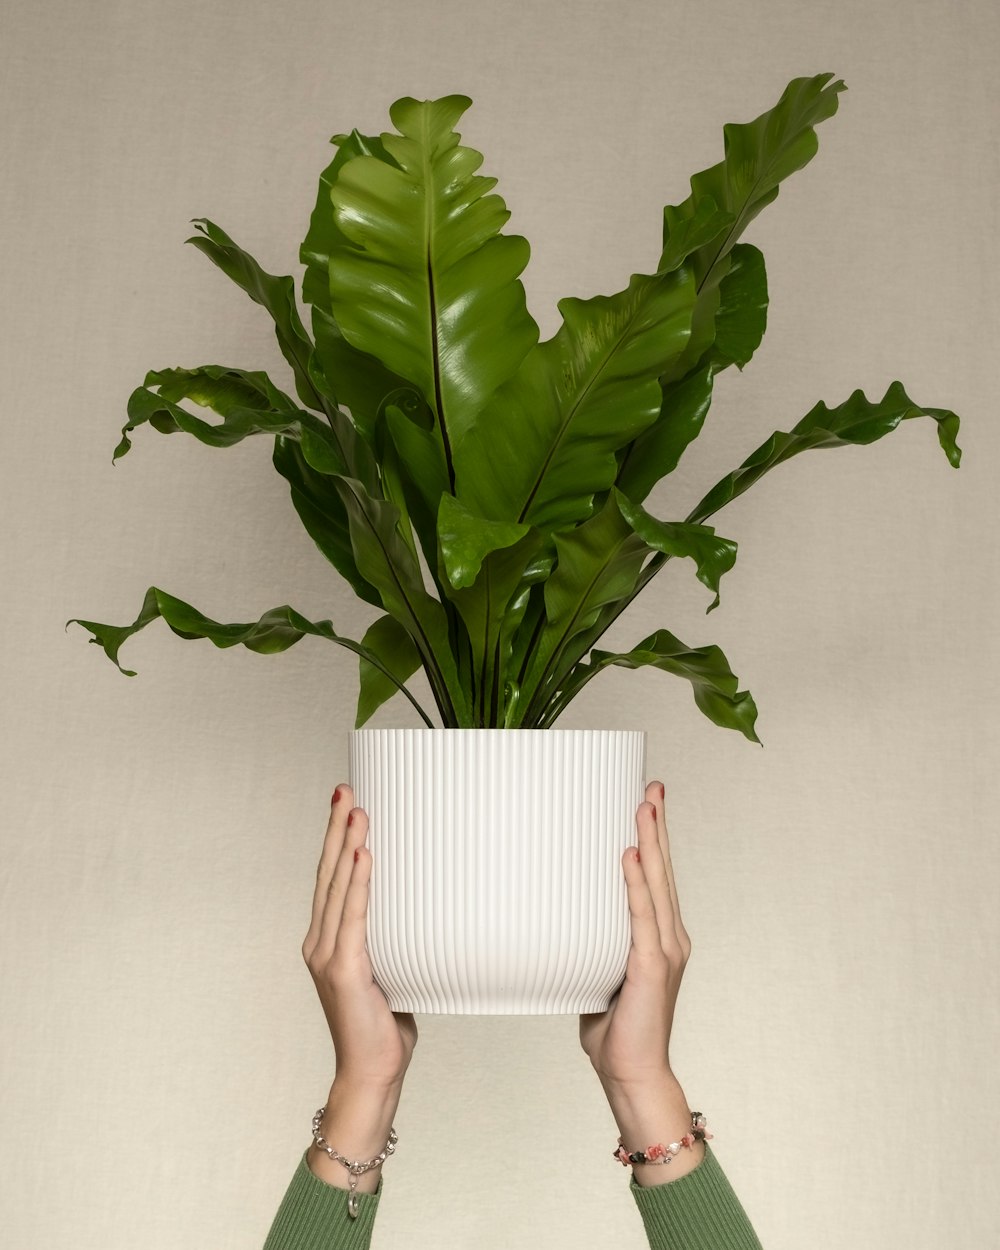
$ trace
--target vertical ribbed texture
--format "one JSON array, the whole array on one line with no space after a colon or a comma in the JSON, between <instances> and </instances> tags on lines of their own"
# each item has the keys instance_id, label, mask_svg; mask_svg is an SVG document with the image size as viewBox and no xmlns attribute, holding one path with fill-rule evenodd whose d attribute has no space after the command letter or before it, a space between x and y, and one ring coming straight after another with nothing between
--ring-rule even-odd
<instances>
[{"instance_id":1,"label":"vertical ribbed texture","mask_svg":"<svg viewBox=\"0 0 1000 1250\"><path fill-rule=\"evenodd\" d=\"M572 730L406 730L358 730L350 736L351 775L357 803L368 812L373 863L367 937L374 972L393 1010L445 1014L574 1014L604 1010L624 975L631 935L621 858L624 849L635 842L635 812L644 795L645 736L643 732Z\"/></svg>"},{"instance_id":2,"label":"vertical ribbed texture","mask_svg":"<svg viewBox=\"0 0 1000 1250\"><path fill-rule=\"evenodd\" d=\"M653 1187L640 1187L632 1179L630 1187L642 1218L651 1250L761 1250L761 1245L740 1203L711 1150L706 1146L705 1158L697 1168L678 1180Z\"/></svg>"},{"instance_id":3,"label":"vertical ribbed texture","mask_svg":"<svg viewBox=\"0 0 1000 1250\"><path fill-rule=\"evenodd\" d=\"M358 1194L358 1215L354 1220L347 1213L348 1192L323 1182L310 1171L304 1155L293 1177L274 1219L263 1250L368 1250L381 1193L382 1179L375 1194Z\"/></svg>"}]
</instances>

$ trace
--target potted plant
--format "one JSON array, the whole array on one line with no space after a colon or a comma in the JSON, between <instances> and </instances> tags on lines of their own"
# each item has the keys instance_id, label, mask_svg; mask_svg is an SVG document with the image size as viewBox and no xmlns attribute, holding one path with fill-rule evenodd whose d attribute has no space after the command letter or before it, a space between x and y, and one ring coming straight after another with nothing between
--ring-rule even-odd
<instances>
[{"instance_id":1,"label":"potted plant","mask_svg":"<svg viewBox=\"0 0 1000 1250\"><path fill-rule=\"evenodd\" d=\"M294 398L262 372L212 365L154 370L131 396L116 461L143 423L223 448L254 434L273 438L273 457L307 533L357 595L382 613L358 642L283 605L246 624L221 624L154 586L131 626L79 621L117 665L122 642L160 616L178 636L271 654L315 634L358 655L361 681L351 769L359 801L370 811L373 868L368 948L394 1010L587 1012L602 1009L623 975L630 936L619 858L630 837L644 771L643 735L552 729L563 710L607 666L653 667L688 679L702 713L756 742L754 702L716 646L690 646L662 628L621 654L597 649L602 635L669 559L689 559L717 606L721 578L735 561L736 545L706 522L771 468L806 450L872 443L911 417L929 416L950 463L958 466L957 415L911 402L899 381L874 401L857 391L833 409L820 402L787 432L777 431L712 488L683 519L661 519L643 506L653 487L673 471L706 419L717 374L749 362L764 334L768 297L763 256L741 236L786 178L809 162L817 148L815 126L835 113L843 83L826 74L792 81L775 106L751 123L726 125L724 160L691 178L691 196L664 211L663 249L658 260L614 295L561 301L562 325L542 343L519 278L529 259L526 240L501 232L510 214L454 128L472 101L458 94L434 101L398 100L389 111L395 133L337 135L300 255L311 334L299 316L292 277L270 275L214 223L199 218L193 243L270 314L294 379ZM377 708L398 693L408 699L427 730L360 730ZM406 685L419 669L425 674L440 728ZM474 773L481 756L514 774ZM213 422L185 407L185 400L216 414Z\"/></svg>"}]
</instances>

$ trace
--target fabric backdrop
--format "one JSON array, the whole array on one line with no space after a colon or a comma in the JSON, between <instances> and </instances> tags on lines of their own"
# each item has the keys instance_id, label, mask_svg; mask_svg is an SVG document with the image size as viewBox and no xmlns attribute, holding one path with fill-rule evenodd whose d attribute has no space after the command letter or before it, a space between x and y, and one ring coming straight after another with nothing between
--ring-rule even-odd
<instances>
[{"instance_id":1,"label":"fabric backdrop","mask_svg":"<svg viewBox=\"0 0 1000 1250\"><path fill-rule=\"evenodd\" d=\"M248 620L285 601L355 637L370 620L304 537L261 441L220 452L144 429L126 462L110 465L127 396L148 369L213 362L268 370L288 385L267 317L184 241L192 217L209 216L276 273L293 273L332 133L383 130L394 98L464 92L476 100L463 125L534 249L525 287L544 334L554 330L558 297L613 292L657 258L662 205L685 199L688 176L721 158L722 124L758 116L793 77L833 70L849 83L838 115L820 128L820 153L749 231L770 267L770 330L747 374L724 376L707 432L653 510L676 517L770 433L859 387L876 396L897 376L917 400L962 414L963 468L949 468L929 421L913 422L873 448L810 455L780 469L716 519L741 550L716 614L686 567L663 573L608 639L626 645L663 625L695 644L718 642L759 703L763 751L705 721L676 679L616 671L591 684L562 725L646 728L650 776L665 779L678 878L695 948L680 1006L675 1061L690 1098L709 1115L719 1155L769 1250L1000 1245L994 1163L998 1113L997 467L998 9L988 0L739 0L548 1L258 0L4 0L2 22L3 451L3 810L0 910L3 1243L20 1250L240 1249L260 1244L332 1075L329 1043L299 951L331 788L344 777L357 676L351 656L314 639L271 659L181 641L157 625L129 645L125 680L66 618L130 621L153 583L226 620ZM423 1018L375 1236L382 1248L645 1245L614 1147L615 1125L578 1044L576 1018ZM400 700L376 724L414 724Z\"/></svg>"}]
</instances>

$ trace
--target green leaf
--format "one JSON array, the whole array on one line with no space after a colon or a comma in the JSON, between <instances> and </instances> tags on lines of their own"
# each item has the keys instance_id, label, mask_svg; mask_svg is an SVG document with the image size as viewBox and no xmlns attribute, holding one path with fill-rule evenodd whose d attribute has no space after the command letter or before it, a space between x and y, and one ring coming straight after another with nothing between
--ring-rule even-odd
<instances>
[{"instance_id":1,"label":"green leaf","mask_svg":"<svg viewBox=\"0 0 1000 1250\"><path fill-rule=\"evenodd\" d=\"M275 468L289 483L293 505L306 531L318 548L362 600L381 608L383 600L373 586L358 572L354 557L346 511L330 477L315 470L306 458L300 445L295 439L281 436L276 439L272 459Z\"/></svg>"},{"instance_id":2,"label":"green leaf","mask_svg":"<svg viewBox=\"0 0 1000 1250\"><path fill-rule=\"evenodd\" d=\"M651 548L669 557L690 558L696 562L698 579L714 593L715 597L707 611L712 611L719 603L719 583L722 575L734 566L738 546L734 541L717 536L713 527L685 522L664 522L653 517L639 505L627 499L620 491L616 490L615 497L622 515L638 536Z\"/></svg>"},{"instance_id":3,"label":"green leaf","mask_svg":"<svg viewBox=\"0 0 1000 1250\"><path fill-rule=\"evenodd\" d=\"M314 308L312 323L317 346L310 366L318 387L337 404L348 407L359 430L369 443L374 443L376 425L390 402L405 407L424 402L417 389L389 370L374 356L356 349L346 340L334 319L318 308Z\"/></svg>"},{"instance_id":4,"label":"green leaf","mask_svg":"<svg viewBox=\"0 0 1000 1250\"><path fill-rule=\"evenodd\" d=\"M691 221L710 219L705 202L718 211L719 232L704 239L705 230L697 235L698 246L689 253L700 289L709 283L712 271L723 261L753 218L778 196L780 182L810 162L819 147L814 127L837 112L839 93L847 88L830 73L807 78L798 78L789 83L777 104L750 123L725 125L725 155L722 162L691 177L692 194L683 204L664 208L664 248L660 266L677 263L678 247L674 237L691 233Z\"/></svg>"},{"instance_id":5,"label":"green leaf","mask_svg":"<svg viewBox=\"0 0 1000 1250\"><path fill-rule=\"evenodd\" d=\"M633 275L627 289L612 296L559 301L564 322L555 336L528 354L516 376L498 392L455 451L458 468L457 493L482 515L554 529L585 519L591 513L593 496L610 488L618 472L618 453L659 417L662 396L658 378L670 360L682 351L688 339L695 294L691 271L681 269L663 276Z\"/></svg>"},{"instance_id":6,"label":"green leaf","mask_svg":"<svg viewBox=\"0 0 1000 1250\"><path fill-rule=\"evenodd\" d=\"M757 248L747 244L738 244L732 249L730 267L720 286L720 300L715 319L714 359L718 370L734 363L741 372L760 345L766 329L768 298L766 272L763 255Z\"/></svg>"},{"instance_id":7,"label":"green leaf","mask_svg":"<svg viewBox=\"0 0 1000 1250\"><path fill-rule=\"evenodd\" d=\"M354 348L344 337L332 313L329 266L331 249L336 245L346 246L347 241L336 223L332 198L332 187L345 163L359 156L369 156L392 163L379 140L353 131L349 136L336 136L330 141L338 145L337 154L320 176L318 193L308 232L300 250L300 259L304 266L303 295L305 302L312 305L312 325L316 351L310 361L310 377L317 390L337 406L346 405L363 436L372 441L376 420L387 397L398 392L406 385L402 379L392 373L375 357Z\"/></svg>"},{"instance_id":8,"label":"green leaf","mask_svg":"<svg viewBox=\"0 0 1000 1250\"><path fill-rule=\"evenodd\" d=\"M192 219L192 223L202 233L185 240L200 250L256 302L266 309L274 319L276 336L281 352L293 370L297 393L304 404L319 411L324 411L324 405L310 378L309 361L313 346L305 330L297 309L293 279L289 276L275 276L264 271L255 259L242 249L222 230L207 219Z\"/></svg>"},{"instance_id":9,"label":"green leaf","mask_svg":"<svg viewBox=\"0 0 1000 1250\"><path fill-rule=\"evenodd\" d=\"M527 671L521 687L521 713L523 727L531 727L547 700L547 692L559 687L564 671L561 657L571 640L590 629L608 606L630 597L650 549L621 515L615 497L610 495L602 511L576 528L553 536L558 562L544 586L546 621L529 656Z\"/></svg>"},{"instance_id":10,"label":"green leaf","mask_svg":"<svg viewBox=\"0 0 1000 1250\"><path fill-rule=\"evenodd\" d=\"M348 161L366 155L392 163L379 138L364 136L354 129L350 134L333 136L329 141L337 147L336 154L320 176L316 203L311 215L309 228L300 249L300 261L306 269L303 278L303 300L332 318L329 270L331 252L335 246L343 246L347 241L337 225L333 211L332 188L341 170Z\"/></svg>"},{"instance_id":11,"label":"green leaf","mask_svg":"<svg viewBox=\"0 0 1000 1250\"><path fill-rule=\"evenodd\" d=\"M664 208L664 244L660 269L686 260L694 269L698 295L688 347L662 380L669 382L681 378L703 362L714 341L723 280L736 262L731 254L743 232L758 213L778 196L780 182L809 163L818 148L815 126L836 112L839 93L846 88L841 81L832 82L832 74L792 80L775 106L750 123L725 125L725 155L723 161L691 178L692 194L683 204ZM714 220L719 230L713 235L707 226Z\"/></svg>"},{"instance_id":12,"label":"green leaf","mask_svg":"<svg viewBox=\"0 0 1000 1250\"><path fill-rule=\"evenodd\" d=\"M618 474L617 485L630 498L637 501L644 499L654 487L675 469L683 453L700 433L711 404L715 366L706 363L680 380L663 387L659 418L628 449Z\"/></svg>"},{"instance_id":13,"label":"green leaf","mask_svg":"<svg viewBox=\"0 0 1000 1250\"><path fill-rule=\"evenodd\" d=\"M513 546L529 532L529 527L522 524L491 521L475 515L461 501L445 493L440 500L437 528L441 559L448 583L457 590L472 586L479 574L484 560L492 551Z\"/></svg>"},{"instance_id":14,"label":"green leaf","mask_svg":"<svg viewBox=\"0 0 1000 1250\"><path fill-rule=\"evenodd\" d=\"M902 421L923 416L931 417L937 424L939 442L952 466L959 467L961 452L956 441L960 418L951 411L919 406L909 399L899 381L891 384L882 400L874 403L868 400L860 389L839 407L831 409L820 401L789 433L776 431L738 468L719 481L688 515L688 521L702 521L744 492L773 467L806 450L873 443L897 428Z\"/></svg>"},{"instance_id":15,"label":"green leaf","mask_svg":"<svg viewBox=\"0 0 1000 1250\"><path fill-rule=\"evenodd\" d=\"M359 661L360 687L355 728L361 728L379 707L401 690L405 690L405 683L421 665L420 655L407 631L391 616L387 615L378 619L370 626L362 640L362 645L370 654L379 658L382 667L377 667L363 655Z\"/></svg>"},{"instance_id":16,"label":"green leaf","mask_svg":"<svg viewBox=\"0 0 1000 1250\"><path fill-rule=\"evenodd\" d=\"M448 492L448 472L441 445L432 432L420 424L418 418L427 410L422 403L410 406L408 411L394 403L385 407L384 420L387 437L384 441L395 449L396 456L391 459L398 466L399 486L405 497L408 513L417 531L429 569L433 572L437 567L437 515L442 496Z\"/></svg>"},{"instance_id":17,"label":"green leaf","mask_svg":"<svg viewBox=\"0 0 1000 1250\"><path fill-rule=\"evenodd\" d=\"M369 155L346 161L332 188L336 223L350 245L332 244L330 265L332 311L346 338L356 348L378 358L391 371L417 387L432 410L452 489L454 484L453 448L491 394L511 376L537 338L537 327L527 312L520 277L530 253L524 238L499 234L509 215L501 197L489 193L496 181L476 174L483 158L477 151L461 146L454 125L472 102L465 96L450 96L437 101L398 100L389 113L400 134L382 136L383 147L396 165Z\"/></svg>"},{"instance_id":18,"label":"green leaf","mask_svg":"<svg viewBox=\"0 0 1000 1250\"><path fill-rule=\"evenodd\" d=\"M566 687L573 692L564 696L549 723L596 673L612 664L633 669L649 666L680 676L691 682L697 707L716 725L737 730L751 741L760 743L754 728L758 711L750 693L738 689L738 681L721 649L717 645L691 649L666 630L659 630L638 644L632 651L625 653L591 652L590 662L577 666Z\"/></svg>"},{"instance_id":19,"label":"green leaf","mask_svg":"<svg viewBox=\"0 0 1000 1250\"><path fill-rule=\"evenodd\" d=\"M459 613L469 640L475 723L481 727L501 727L505 718L513 633L527 603L513 604L537 578L535 561L543 539L539 531L487 521L477 533L467 517L461 515L461 505L449 508L443 499L439 527L443 565L447 546L452 567L441 579L444 591Z\"/></svg>"},{"instance_id":20,"label":"green leaf","mask_svg":"<svg viewBox=\"0 0 1000 1250\"><path fill-rule=\"evenodd\" d=\"M208 639L221 649L241 645L259 654L272 654L284 651L306 636L318 636L334 642L354 652L373 665L382 669L388 680L396 681L376 652L335 632L330 621L311 622L286 604L268 611L255 623L221 624L205 616L189 604L152 586L147 592L139 615L130 626L114 626L76 618L67 623L79 624L94 636L89 641L102 647L107 655L126 676L135 676L135 671L123 669L117 657L122 643L161 616L175 634L187 640ZM432 722L401 683L396 683L430 728Z\"/></svg>"},{"instance_id":21,"label":"green leaf","mask_svg":"<svg viewBox=\"0 0 1000 1250\"><path fill-rule=\"evenodd\" d=\"M292 405L290 400L271 384L254 386L250 379L263 376L217 366L205 366L194 370L171 369L151 372L146 375L145 384L132 392L127 405L128 419L113 457L116 461L131 449L130 432L147 422L161 433L188 432L208 446L229 447L249 436L260 434L276 435L300 430L303 425L322 425L318 417ZM173 400L188 396L224 416L221 423L210 422L187 411ZM276 410L268 406L272 401L281 404ZM160 392L152 391L151 386L160 386Z\"/></svg>"},{"instance_id":22,"label":"green leaf","mask_svg":"<svg viewBox=\"0 0 1000 1250\"><path fill-rule=\"evenodd\" d=\"M448 619L442 604L427 593L415 555L398 533L399 509L388 501L371 498L357 479L337 478L333 481L346 509L355 561L360 574L379 592L385 610L402 624L416 645L429 678L445 725L453 727L468 726L470 716L467 695L460 681L454 655L449 644Z\"/></svg>"},{"instance_id":23,"label":"green leaf","mask_svg":"<svg viewBox=\"0 0 1000 1250\"><path fill-rule=\"evenodd\" d=\"M662 384L662 402L657 420L632 443L622 460L616 482L628 497L641 502L658 482L673 472L687 447L698 437L710 407L715 374L734 362L741 370L759 346L765 331L768 297L763 255L751 245L739 244L731 252L731 265L720 283L712 333L697 363L683 377Z\"/></svg>"}]
</instances>

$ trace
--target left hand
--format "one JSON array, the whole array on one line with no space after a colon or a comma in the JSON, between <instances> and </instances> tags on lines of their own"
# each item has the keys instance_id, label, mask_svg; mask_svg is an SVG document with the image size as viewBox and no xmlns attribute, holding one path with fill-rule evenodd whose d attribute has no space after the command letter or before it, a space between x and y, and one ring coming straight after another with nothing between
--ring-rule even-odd
<instances>
[{"instance_id":1,"label":"left hand","mask_svg":"<svg viewBox=\"0 0 1000 1250\"><path fill-rule=\"evenodd\" d=\"M632 941L624 980L605 1012L580 1015L580 1040L602 1084L628 1153L667 1143L682 1142L690 1129L692 1112L670 1065L669 1045L678 992L692 945L680 915L663 812L663 786L655 781L646 787L645 801L637 811L639 851L629 847L621 858L628 892ZM633 1181L641 1187L671 1183L698 1167L704 1156L704 1142L692 1141L690 1149L679 1151L669 1167L633 1164Z\"/></svg>"}]
</instances>

